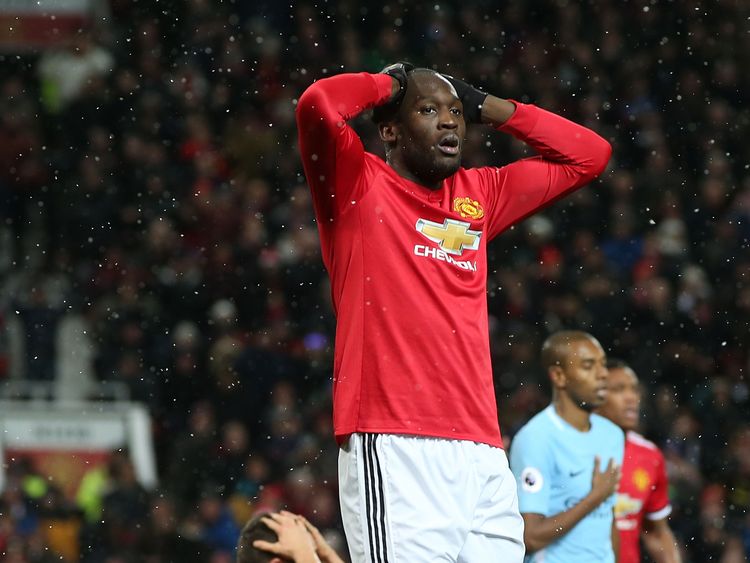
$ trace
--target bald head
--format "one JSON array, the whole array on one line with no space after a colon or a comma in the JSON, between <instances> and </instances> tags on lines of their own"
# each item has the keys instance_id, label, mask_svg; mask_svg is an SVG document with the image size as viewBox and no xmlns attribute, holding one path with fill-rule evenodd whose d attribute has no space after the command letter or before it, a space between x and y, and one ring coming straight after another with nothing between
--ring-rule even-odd
<instances>
[{"instance_id":1,"label":"bald head","mask_svg":"<svg viewBox=\"0 0 750 563\"><path fill-rule=\"evenodd\" d=\"M422 68L416 68L408 74L408 80L405 95L395 117L400 120L404 113L413 109L416 104L421 100L432 97L433 95L444 92L453 98L458 99L457 93L454 87L448 80L438 73L430 69Z\"/></svg>"},{"instance_id":2,"label":"bald head","mask_svg":"<svg viewBox=\"0 0 750 563\"><path fill-rule=\"evenodd\" d=\"M444 89L454 97L458 98L456 91L452 84L440 74L433 70L419 67L407 72L407 84L404 97L397 106L391 103L373 108L372 121L377 124L400 119L404 113L404 108L410 108L421 99L437 91Z\"/></svg>"},{"instance_id":3,"label":"bald head","mask_svg":"<svg viewBox=\"0 0 750 563\"><path fill-rule=\"evenodd\" d=\"M542 366L546 369L556 366L562 366L568 363L571 352L576 348L572 345L587 341L594 342L599 345L598 341L591 334L581 331L570 331L560 331L553 334L546 339L542 346L541 355Z\"/></svg>"}]
</instances>

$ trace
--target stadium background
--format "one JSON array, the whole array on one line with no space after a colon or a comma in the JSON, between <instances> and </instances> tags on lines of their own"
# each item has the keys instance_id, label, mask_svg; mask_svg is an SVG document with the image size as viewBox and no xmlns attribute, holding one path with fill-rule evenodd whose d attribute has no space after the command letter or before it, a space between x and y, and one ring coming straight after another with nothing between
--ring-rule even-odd
<instances>
[{"instance_id":1,"label":"stadium background","mask_svg":"<svg viewBox=\"0 0 750 563\"><path fill-rule=\"evenodd\" d=\"M501 426L506 439L549 400L537 353L545 334L562 327L582 328L598 336L608 353L632 362L645 386L643 432L666 452L674 511L670 521L690 563L746 561L750 552L750 392L747 383L750 306L750 142L746 92L750 91L750 9L742 2L570 0L491 2L300 2L191 0L178 2L112 0L102 3L83 30L39 48L9 41L6 28L0 60L0 372L7 399L14 381L71 399L109 400L101 382L117 382L151 411L159 484L149 491L137 482L126 452L115 453L101 475L101 483L75 500L21 458L5 458L6 483L0 496L0 553L11 562L59 561L58 552L85 562L230 561L238 527L253 509L284 507L304 513L343 549L336 494L336 448L331 436L330 385L333 321L310 200L296 149L294 101L312 80L342 71L373 71L401 58L463 77L497 95L535 103L595 129L613 143L614 157L606 173L592 185L507 232L490 247L489 311ZM525 155L524 148L497 133L475 128L469 132L466 165L502 164ZM379 150L374 128L363 118L355 123L371 150Z\"/></svg>"}]
</instances>

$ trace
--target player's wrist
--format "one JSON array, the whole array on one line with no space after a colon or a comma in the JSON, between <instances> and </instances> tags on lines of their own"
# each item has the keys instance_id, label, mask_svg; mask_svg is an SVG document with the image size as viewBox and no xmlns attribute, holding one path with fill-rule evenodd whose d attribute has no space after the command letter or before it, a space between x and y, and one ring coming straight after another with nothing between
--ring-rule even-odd
<instances>
[{"instance_id":1,"label":"player's wrist","mask_svg":"<svg viewBox=\"0 0 750 563\"><path fill-rule=\"evenodd\" d=\"M486 99L488 94L462 80L456 78L450 75L443 75L454 87L458 97L462 102L464 114L464 118L467 123L481 123L482 117L482 108Z\"/></svg>"},{"instance_id":2,"label":"player's wrist","mask_svg":"<svg viewBox=\"0 0 750 563\"><path fill-rule=\"evenodd\" d=\"M377 124L390 118L395 115L405 95L408 81L408 74L415 67L411 63L405 62L397 62L383 68L379 73L387 75L392 78L392 86L391 95L388 101L381 105L374 108L373 113L372 120Z\"/></svg>"},{"instance_id":3,"label":"player's wrist","mask_svg":"<svg viewBox=\"0 0 750 563\"><path fill-rule=\"evenodd\" d=\"M322 563L336 563L340 560L333 550L331 548L327 551L318 550L317 554L321 562Z\"/></svg>"},{"instance_id":4,"label":"player's wrist","mask_svg":"<svg viewBox=\"0 0 750 563\"><path fill-rule=\"evenodd\" d=\"M321 563L321 560L316 552L314 545L296 544L298 545L293 546L290 554L294 561L300 563Z\"/></svg>"},{"instance_id":5,"label":"player's wrist","mask_svg":"<svg viewBox=\"0 0 750 563\"><path fill-rule=\"evenodd\" d=\"M589 494L584 497L582 501L586 504L589 511L596 508L606 500L607 496L600 492L594 489L592 489Z\"/></svg>"},{"instance_id":6,"label":"player's wrist","mask_svg":"<svg viewBox=\"0 0 750 563\"><path fill-rule=\"evenodd\" d=\"M317 552L320 557L328 557L332 552L333 554L333 550L329 545L325 544L326 545L318 545L317 548Z\"/></svg>"},{"instance_id":7,"label":"player's wrist","mask_svg":"<svg viewBox=\"0 0 750 563\"><path fill-rule=\"evenodd\" d=\"M388 102L392 102L400 97L402 89L402 86L399 80L395 76L391 76L392 87L391 88L391 96Z\"/></svg>"}]
</instances>

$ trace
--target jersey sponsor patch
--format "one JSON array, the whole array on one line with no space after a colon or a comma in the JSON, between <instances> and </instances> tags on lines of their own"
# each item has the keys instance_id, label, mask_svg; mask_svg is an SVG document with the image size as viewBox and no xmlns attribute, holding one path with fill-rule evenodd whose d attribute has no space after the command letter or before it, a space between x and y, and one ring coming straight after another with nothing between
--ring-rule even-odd
<instances>
[{"instance_id":1,"label":"jersey sponsor patch","mask_svg":"<svg viewBox=\"0 0 750 563\"><path fill-rule=\"evenodd\" d=\"M450 255L439 249L429 247L426 245L415 245L413 251L415 256L431 258L436 260L443 261L456 266L464 270L476 272L477 270L477 263L469 261L460 261L455 259Z\"/></svg>"},{"instance_id":2,"label":"jersey sponsor patch","mask_svg":"<svg viewBox=\"0 0 750 563\"><path fill-rule=\"evenodd\" d=\"M457 256L461 256L465 250L478 250L482 231L470 230L470 223L445 218L442 224L419 218L416 224L416 230L431 241L437 243L441 250L449 254Z\"/></svg>"},{"instance_id":3,"label":"jersey sponsor patch","mask_svg":"<svg viewBox=\"0 0 750 563\"><path fill-rule=\"evenodd\" d=\"M615 511L615 515L618 519L637 515L641 511L643 504L642 500L632 497L626 493L618 492L616 498Z\"/></svg>"},{"instance_id":4,"label":"jersey sponsor patch","mask_svg":"<svg viewBox=\"0 0 750 563\"><path fill-rule=\"evenodd\" d=\"M526 467L521 474L521 485L523 490L525 491L534 493L540 491L543 485L544 480L540 471L533 467Z\"/></svg>"}]
</instances>

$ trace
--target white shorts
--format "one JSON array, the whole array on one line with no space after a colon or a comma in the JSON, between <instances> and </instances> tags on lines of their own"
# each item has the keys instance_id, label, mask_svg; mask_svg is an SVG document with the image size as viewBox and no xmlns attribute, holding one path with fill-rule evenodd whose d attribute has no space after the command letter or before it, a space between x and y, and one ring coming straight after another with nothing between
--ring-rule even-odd
<instances>
[{"instance_id":1,"label":"white shorts","mask_svg":"<svg viewBox=\"0 0 750 563\"><path fill-rule=\"evenodd\" d=\"M468 441L388 434L353 434L339 453L339 488L343 522L352 563L488 563L493 562L522 563L524 555L523 521L519 513L516 484L503 449Z\"/></svg>"}]
</instances>

